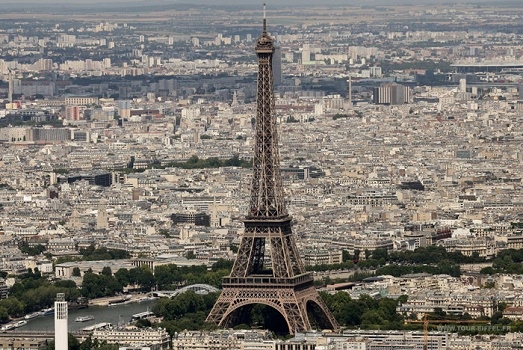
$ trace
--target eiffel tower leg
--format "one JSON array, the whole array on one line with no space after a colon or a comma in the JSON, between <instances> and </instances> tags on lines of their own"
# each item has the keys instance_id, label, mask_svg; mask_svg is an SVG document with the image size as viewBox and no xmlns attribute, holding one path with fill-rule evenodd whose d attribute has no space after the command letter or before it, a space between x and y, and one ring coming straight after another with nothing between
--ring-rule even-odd
<instances>
[{"instance_id":1,"label":"eiffel tower leg","mask_svg":"<svg viewBox=\"0 0 523 350\"><path fill-rule=\"evenodd\" d=\"M205 322L214 323L221 327L227 327L229 322L224 322L226 317L225 316L230 308L233 302L236 298L237 291L229 289L224 289L213 307Z\"/></svg>"},{"instance_id":2,"label":"eiffel tower leg","mask_svg":"<svg viewBox=\"0 0 523 350\"><path fill-rule=\"evenodd\" d=\"M321 297L317 292L314 287L310 287L303 291L302 298L302 305L307 309L307 303L311 302L315 304L321 312L325 320L328 324L321 325L324 327L338 332L339 326L336 320Z\"/></svg>"},{"instance_id":3,"label":"eiffel tower leg","mask_svg":"<svg viewBox=\"0 0 523 350\"><path fill-rule=\"evenodd\" d=\"M307 302L310 301L316 303L332 327L329 327L334 330L338 329L338 325L319 296L315 297L316 292L314 288L310 287L302 291L296 291L292 288L286 289L278 289L236 290L225 288L215 304L206 321L218 324L221 327L227 327L236 321L234 317L240 309L253 304L263 304L271 307L280 313L285 320L290 334L294 334L297 331L306 331L312 329L307 312Z\"/></svg>"}]
</instances>

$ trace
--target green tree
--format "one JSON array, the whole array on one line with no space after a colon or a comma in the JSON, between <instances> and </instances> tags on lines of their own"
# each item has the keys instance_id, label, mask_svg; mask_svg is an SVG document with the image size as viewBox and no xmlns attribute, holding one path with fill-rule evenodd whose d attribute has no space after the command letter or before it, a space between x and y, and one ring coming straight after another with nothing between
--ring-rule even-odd
<instances>
[{"instance_id":1,"label":"green tree","mask_svg":"<svg viewBox=\"0 0 523 350\"><path fill-rule=\"evenodd\" d=\"M230 260L226 260L226 259L221 258L213 264L211 268L212 271L216 271L224 269L230 271L232 268L234 262Z\"/></svg>"},{"instance_id":2,"label":"green tree","mask_svg":"<svg viewBox=\"0 0 523 350\"><path fill-rule=\"evenodd\" d=\"M81 277L81 271L79 267L74 267L72 271L72 276L77 277Z\"/></svg>"},{"instance_id":3,"label":"green tree","mask_svg":"<svg viewBox=\"0 0 523 350\"><path fill-rule=\"evenodd\" d=\"M146 291L150 291L155 284L155 279L153 274L151 270L147 267L143 266L144 267L137 267L129 270L129 281L136 284L140 285L142 290Z\"/></svg>"},{"instance_id":4,"label":"green tree","mask_svg":"<svg viewBox=\"0 0 523 350\"><path fill-rule=\"evenodd\" d=\"M344 262L353 260L352 259L352 258L349 252L350 251L344 250L342 250L342 261Z\"/></svg>"},{"instance_id":5,"label":"green tree","mask_svg":"<svg viewBox=\"0 0 523 350\"><path fill-rule=\"evenodd\" d=\"M130 277L129 270L128 270L125 268L120 268L114 275L114 276L119 283L124 287L130 284Z\"/></svg>"},{"instance_id":6,"label":"green tree","mask_svg":"<svg viewBox=\"0 0 523 350\"><path fill-rule=\"evenodd\" d=\"M0 306L0 322L7 322L9 318L9 314L8 310L4 306Z\"/></svg>"},{"instance_id":7,"label":"green tree","mask_svg":"<svg viewBox=\"0 0 523 350\"><path fill-rule=\"evenodd\" d=\"M140 319L136 321L135 326L139 328L147 328L152 326L152 324L150 320L146 319Z\"/></svg>"},{"instance_id":8,"label":"green tree","mask_svg":"<svg viewBox=\"0 0 523 350\"><path fill-rule=\"evenodd\" d=\"M9 297L0 301L0 307L1 307L5 308L8 312L9 315L13 317L19 317L23 315L25 310L25 305L15 297Z\"/></svg>"},{"instance_id":9,"label":"green tree","mask_svg":"<svg viewBox=\"0 0 523 350\"><path fill-rule=\"evenodd\" d=\"M108 266L104 266L101 272L102 275L107 276L112 276L112 271L110 267Z\"/></svg>"}]
</instances>

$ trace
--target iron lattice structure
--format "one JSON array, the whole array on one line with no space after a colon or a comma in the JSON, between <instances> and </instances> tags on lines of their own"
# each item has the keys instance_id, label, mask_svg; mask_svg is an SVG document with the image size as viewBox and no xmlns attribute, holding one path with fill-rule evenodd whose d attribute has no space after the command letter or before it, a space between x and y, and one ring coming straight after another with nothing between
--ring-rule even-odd
<instances>
[{"instance_id":1,"label":"iron lattice structure","mask_svg":"<svg viewBox=\"0 0 523 350\"><path fill-rule=\"evenodd\" d=\"M275 49L273 40L268 34L266 28L266 19L264 14L262 35L257 40L256 51L258 59L257 110L255 125L255 142L253 165L253 175L249 211L244 222L245 228L231 274L223 279L222 292L207 318L207 322L213 322L224 328L241 323L255 304L265 304L277 310L285 319L290 334L299 331L312 330L309 314L315 315L316 326L338 330L338 324L314 288L312 275L306 272L299 256L291 226L291 218L286 210L280 168L278 141L274 109L274 92L272 66L272 60Z\"/></svg>"}]
</instances>

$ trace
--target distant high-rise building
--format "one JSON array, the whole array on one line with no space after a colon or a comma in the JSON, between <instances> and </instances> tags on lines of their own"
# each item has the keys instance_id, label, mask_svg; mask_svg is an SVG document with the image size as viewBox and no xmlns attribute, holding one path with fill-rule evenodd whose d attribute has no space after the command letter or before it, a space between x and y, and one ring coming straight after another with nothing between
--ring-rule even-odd
<instances>
[{"instance_id":1,"label":"distant high-rise building","mask_svg":"<svg viewBox=\"0 0 523 350\"><path fill-rule=\"evenodd\" d=\"M8 97L9 103L12 103L13 101L13 92L14 88L13 79L13 74L11 70L9 70L9 82L8 93Z\"/></svg>"},{"instance_id":2,"label":"distant high-rise building","mask_svg":"<svg viewBox=\"0 0 523 350\"><path fill-rule=\"evenodd\" d=\"M215 39L214 42L214 43L216 46L220 46L222 43L223 39L222 34L218 34Z\"/></svg>"},{"instance_id":3,"label":"distant high-rise building","mask_svg":"<svg viewBox=\"0 0 523 350\"><path fill-rule=\"evenodd\" d=\"M123 119L130 119L131 103L129 100L120 100L122 101L118 101L118 112L119 116Z\"/></svg>"},{"instance_id":4,"label":"distant high-rise building","mask_svg":"<svg viewBox=\"0 0 523 350\"><path fill-rule=\"evenodd\" d=\"M282 82L282 56L281 47L275 47L275 51L273 57L273 82L275 86L281 84Z\"/></svg>"},{"instance_id":5,"label":"distant high-rise building","mask_svg":"<svg viewBox=\"0 0 523 350\"><path fill-rule=\"evenodd\" d=\"M386 83L388 84L383 84L378 87L374 88L373 103L377 104L398 105L408 103L410 99L410 91L408 87L395 83Z\"/></svg>"},{"instance_id":6,"label":"distant high-rise building","mask_svg":"<svg viewBox=\"0 0 523 350\"><path fill-rule=\"evenodd\" d=\"M46 59L42 58L37 61L36 68L40 71L51 71L53 68L53 63L52 59Z\"/></svg>"},{"instance_id":7,"label":"distant high-rise building","mask_svg":"<svg viewBox=\"0 0 523 350\"><path fill-rule=\"evenodd\" d=\"M55 336L55 350L68 350L68 307L67 302L65 299L65 293L58 293L54 305L55 312L54 316Z\"/></svg>"},{"instance_id":8,"label":"distant high-rise building","mask_svg":"<svg viewBox=\"0 0 523 350\"><path fill-rule=\"evenodd\" d=\"M353 77L349 76L348 83L348 89L347 96L348 104L348 108L352 108L352 78Z\"/></svg>"},{"instance_id":9,"label":"distant high-rise building","mask_svg":"<svg viewBox=\"0 0 523 350\"><path fill-rule=\"evenodd\" d=\"M81 107L77 105L69 105L65 107L65 115L67 120L80 120L81 118Z\"/></svg>"},{"instance_id":10,"label":"distant high-rise building","mask_svg":"<svg viewBox=\"0 0 523 350\"><path fill-rule=\"evenodd\" d=\"M310 47L308 44L304 44L302 50L302 64L304 64L310 62Z\"/></svg>"},{"instance_id":11,"label":"distant high-rise building","mask_svg":"<svg viewBox=\"0 0 523 350\"><path fill-rule=\"evenodd\" d=\"M467 86L467 82L466 78L463 78L459 80L459 92L466 92Z\"/></svg>"},{"instance_id":12,"label":"distant high-rise building","mask_svg":"<svg viewBox=\"0 0 523 350\"><path fill-rule=\"evenodd\" d=\"M382 68L380 67L369 67L370 75L372 77L381 77L382 75Z\"/></svg>"}]
</instances>

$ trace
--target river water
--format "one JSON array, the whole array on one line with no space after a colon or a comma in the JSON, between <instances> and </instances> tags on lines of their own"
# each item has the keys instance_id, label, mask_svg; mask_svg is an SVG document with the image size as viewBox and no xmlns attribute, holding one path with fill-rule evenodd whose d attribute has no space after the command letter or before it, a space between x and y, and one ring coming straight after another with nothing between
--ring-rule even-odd
<instances>
[{"instance_id":1,"label":"river water","mask_svg":"<svg viewBox=\"0 0 523 350\"><path fill-rule=\"evenodd\" d=\"M141 312L150 311L155 302L154 300L138 303L134 303L111 306L90 306L86 309L70 310L68 314L68 323L69 327L68 331L73 331L80 330L85 327L91 326L97 323L108 322L114 325L122 325L128 323L133 315ZM35 331L54 331L54 315L49 315L47 316L42 316L29 320L28 321L27 325L16 329L18 330ZM86 316L90 315L94 316L94 320L83 322L75 322L75 318L79 316Z\"/></svg>"}]
</instances>

